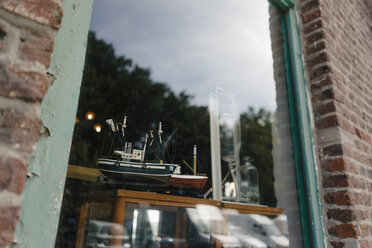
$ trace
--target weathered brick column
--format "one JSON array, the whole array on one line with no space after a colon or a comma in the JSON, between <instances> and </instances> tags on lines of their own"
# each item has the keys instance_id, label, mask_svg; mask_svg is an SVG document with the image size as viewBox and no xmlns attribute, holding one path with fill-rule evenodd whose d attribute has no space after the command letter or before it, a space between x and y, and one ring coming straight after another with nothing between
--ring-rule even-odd
<instances>
[{"instance_id":1,"label":"weathered brick column","mask_svg":"<svg viewBox=\"0 0 372 248\"><path fill-rule=\"evenodd\" d=\"M53 50L54 37L59 27L62 17L62 0L0 0L0 7L0 247L8 247L12 242L20 210L21 195L27 174L27 164L40 136L49 134L40 132L42 125L40 118L40 110L41 102L52 80L47 74L47 69L51 61L51 54Z\"/></svg>"},{"instance_id":2,"label":"weathered brick column","mask_svg":"<svg viewBox=\"0 0 372 248\"><path fill-rule=\"evenodd\" d=\"M321 197L324 208L324 224L329 247L372 247L372 119L372 2L368 0L341 1L337 0L301 0L299 14L301 21L301 33L303 41L305 68L309 92L311 99L314 123L315 144L317 153L319 175L321 182Z\"/></svg>"}]
</instances>

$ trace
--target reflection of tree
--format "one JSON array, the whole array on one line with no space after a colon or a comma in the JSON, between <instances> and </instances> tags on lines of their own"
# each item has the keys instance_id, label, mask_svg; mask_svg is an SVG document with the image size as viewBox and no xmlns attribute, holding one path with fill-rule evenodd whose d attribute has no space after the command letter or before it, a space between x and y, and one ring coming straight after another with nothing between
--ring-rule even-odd
<instances>
[{"instance_id":1,"label":"reflection of tree","mask_svg":"<svg viewBox=\"0 0 372 248\"><path fill-rule=\"evenodd\" d=\"M207 107L201 106L194 106L190 104L191 96L183 92L176 94L165 83L154 82L150 77L150 71L137 66L132 66L132 61L124 57L117 57L114 53L113 47L96 38L94 33L90 33L88 43L86 59L77 115L79 122L75 127L70 158L70 163L91 167L95 167L96 159L101 149L102 133L97 134L92 127L94 123L100 123L105 129L107 125L104 120L112 118L116 121L121 121L124 115L128 116L127 125L127 140L136 145L141 143L145 134L149 129L156 128L159 121L163 122L164 135L170 134L173 130L177 129L177 151L178 159L184 159L191 162L193 145L197 145L199 154L198 159L198 172L208 174L210 170L209 119ZM91 121L84 120L84 116L87 111L95 112L95 119ZM189 172L187 168L183 168L184 172Z\"/></svg>"},{"instance_id":2,"label":"reflection of tree","mask_svg":"<svg viewBox=\"0 0 372 248\"><path fill-rule=\"evenodd\" d=\"M127 125L127 140L139 145L148 129L157 127L159 121L162 121L165 134L169 134L177 128L177 135L176 160L184 159L191 162L193 145L198 145L198 172L211 176L209 121L208 109L204 106L194 106L190 104L191 96L183 92L176 94L164 83L154 82L150 77L150 71L133 64L131 60L124 57L117 57L112 46L96 38L94 33L90 33L88 43L86 59L77 115L79 120L75 127L69 163L91 167L96 167L96 160L101 148L103 134L93 131L93 124L98 123L105 127L105 120L111 118L121 122L124 115L128 116ZM276 202L273 190L273 186L271 146L271 126L268 112L262 109L257 112L250 108L246 113L241 114L242 145L241 156L249 156L254 159L253 164L258 168L260 176L261 203L273 206ZM220 130L228 140L227 144L233 144L233 137L228 128ZM92 122L85 120L85 113L89 111L95 112L95 118ZM188 168L182 167L182 173L191 173ZM264 126L259 125L259 121L264 117ZM225 149L232 150L231 146ZM227 167L222 169L227 172Z\"/></svg>"}]
</instances>

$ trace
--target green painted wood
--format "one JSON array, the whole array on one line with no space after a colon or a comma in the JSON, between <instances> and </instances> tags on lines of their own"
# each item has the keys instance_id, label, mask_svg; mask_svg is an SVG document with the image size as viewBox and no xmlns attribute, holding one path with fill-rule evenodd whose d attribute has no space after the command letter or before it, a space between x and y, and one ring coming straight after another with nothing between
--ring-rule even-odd
<instances>
[{"instance_id":1,"label":"green painted wood","mask_svg":"<svg viewBox=\"0 0 372 248\"><path fill-rule=\"evenodd\" d=\"M313 247L325 247L325 236L322 224L322 205L319 198L319 191L315 159L314 148L311 123L310 110L308 102L307 90L302 57L302 49L300 37L298 30L299 28L297 21L295 9L290 9L287 13L285 17L286 22L290 57L292 72L293 87L295 95L295 104L297 111L297 117L298 132L300 144L302 160L302 171L306 187L306 198L312 239L312 243Z\"/></svg>"},{"instance_id":2,"label":"green painted wood","mask_svg":"<svg viewBox=\"0 0 372 248\"><path fill-rule=\"evenodd\" d=\"M303 161L301 153L301 145L299 133L297 119L296 98L293 79L292 78L292 71L289 43L287 36L288 32L286 24L286 19L285 15L281 15L281 24L283 36L283 43L285 67L286 81L288 101L289 114L292 139L292 147L293 151L295 172L297 189L298 202L301 225L301 229L303 243L303 247L306 248L311 247L311 241L309 225L308 210L306 196L306 189L302 165L303 165Z\"/></svg>"},{"instance_id":3,"label":"green painted wood","mask_svg":"<svg viewBox=\"0 0 372 248\"><path fill-rule=\"evenodd\" d=\"M285 13L286 12L290 9L294 7L296 5L294 0L269 0L270 3L280 11Z\"/></svg>"},{"instance_id":4,"label":"green painted wood","mask_svg":"<svg viewBox=\"0 0 372 248\"><path fill-rule=\"evenodd\" d=\"M32 248L41 247L54 247L57 230L68 163L69 151L73 130L79 95L85 56L86 46L92 8L92 0L64 0L63 5L64 14L61 27L56 36L54 50L52 56L52 63L49 69L49 73L53 74L56 79L48 90L41 107L41 116L44 126L48 128L50 136L46 137L41 137L29 162L29 176L23 194L22 207L20 219L16 229L15 241L12 247L28 247Z\"/></svg>"}]
</instances>

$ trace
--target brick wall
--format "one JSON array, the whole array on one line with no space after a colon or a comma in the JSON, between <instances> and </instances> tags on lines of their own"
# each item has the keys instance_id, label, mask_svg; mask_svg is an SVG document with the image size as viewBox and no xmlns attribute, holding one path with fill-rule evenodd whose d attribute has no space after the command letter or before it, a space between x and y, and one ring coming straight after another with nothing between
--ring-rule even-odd
<instances>
[{"instance_id":1,"label":"brick wall","mask_svg":"<svg viewBox=\"0 0 372 248\"><path fill-rule=\"evenodd\" d=\"M0 247L8 247L12 242L20 210L21 195L27 174L27 164L41 134L40 130L42 125L40 118L40 110L41 102L49 86L52 82L52 77L47 75L47 69L51 61L54 37L59 27L62 16L62 0L0 0L0 7Z\"/></svg>"},{"instance_id":2,"label":"brick wall","mask_svg":"<svg viewBox=\"0 0 372 248\"><path fill-rule=\"evenodd\" d=\"M372 247L372 2L368 0L355 0L351 1L333 0L301 0L298 13L300 17L301 31L303 42L305 69L309 91L311 95L312 112L314 121L315 147L317 154L319 176L322 190L320 195L324 208L324 225L329 247Z\"/></svg>"},{"instance_id":3,"label":"brick wall","mask_svg":"<svg viewBox=\"0 0 372 248\"><path fill-rule=\"evenodd\" d=\"M303 41L305 68L309 91L311 95L312 111L314 122L315 144L322 190L321 195L325 213L324 224L329 247L372 247L372 58L372 4L370 0L343 1L339 0L300 0L299 14ZM20 208L21 195L27 172L27 163L41 133L40 104L52 80L48 76L46 71L50 63L54 37L59 27L62 16L61 0L1 0L0 5L0 247L7 247L12 242ZM280 110L276 117L280 119ZM297 218L293 213L292 218Z\"/></svg>"}]
</instances>

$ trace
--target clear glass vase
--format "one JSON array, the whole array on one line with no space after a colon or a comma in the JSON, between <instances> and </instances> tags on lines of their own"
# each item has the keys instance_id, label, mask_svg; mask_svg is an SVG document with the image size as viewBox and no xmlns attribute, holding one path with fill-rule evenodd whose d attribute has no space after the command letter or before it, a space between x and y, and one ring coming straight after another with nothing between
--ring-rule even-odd
<instances>
[{"instance_id":1,"label":"clear glass vase","mask_svg":"<svg viewBox=\"0 0 372 248\"><path fill-rule=\"evenodd\" d=\"M257 168L252 165L249 161L246 161L245 164L240 167L241 180L240 185L240 201L246 203L259 204L259 196L260 198L259 189L258 172Z\"/></svg>"}]
</instances>

